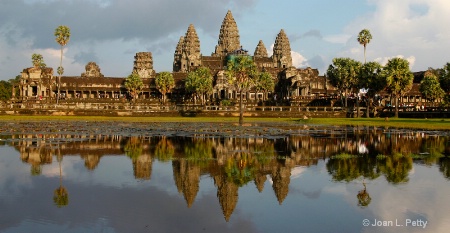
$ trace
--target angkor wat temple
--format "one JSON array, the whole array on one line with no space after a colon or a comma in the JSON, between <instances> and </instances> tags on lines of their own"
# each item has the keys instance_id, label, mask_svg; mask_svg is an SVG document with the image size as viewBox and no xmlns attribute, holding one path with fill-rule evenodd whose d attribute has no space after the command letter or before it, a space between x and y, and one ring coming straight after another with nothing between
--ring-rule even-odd
<instances>
[{"instance_id":1,"label":"angkor wat temple","mask_svg":"<svg viewBox=\"0 0 450 233\"><path fill-rule=\"evenodd\" d=\"M184 81L188 73L201 66L209 68L214 79L213 90L209 100L232 99L236 98L236 93L227 81L224 73L228 59L232 56L241 55L249 56L248 51L242 48L238 28L231 11L228 11L222 23L220 30L218 42L211 56L203 56L200 51L200 41L193 24L189 25L186 34L181 37L175 49L173 65L173 75L177 85L169 96L172 102L182 101L185 94ZM263 41L258 42L252 57L259 70L269 72L276 83L276 94L281 98L292 98L300 96L306 96L323 93L331 88L326 86L324 77L320 77L317 69L308 68L304 69L297 69L292 64L290 41L282 28L276 38L273 49L273 55L269 57ZM79 76L62 76L60 90L62 99L71 99L75 98L86 99L109 98L121 98L126 96L127 92L124 86L125 77L104 77L98 65L94 62L89 62L85 67L86 71ZM57 92L57 77L53 75L53 68L42 69L33 67L23 70L19 86L20 94L17 99L24 100L36 98L43 99L55 99ZM161 95L155 86L154 80L156 73L153 67L152 52L138 52L135 56L134 66L132 71L138 73L143 80L144 84L143 92L139 95L139 100L157 98ZM262 97L263 93L250 92L243 98L255 100ZM274 97L274 92L266 94Z\"/></svg>"},{"instance_id":2,"label":"angkor wat temple","mask_svg":"<svg viewBox=\"0 0 450 233\"><path fill-rule=\"evenodd\" d=\"M256 106L265 100L267 105L306 106L319 97L328 96L336 94L336 88L330 85L324 76L319 76L319 70L311 68L295 68L292 61L290 43L285 31L281 29L276 38L274 43L272 56L269 56L266 48L262 40L258 42L252 56L242 47L238 28L231 11L228 11L222 23L219 34L218 43L210 57L202 55L200 51L200 41L193 24L189 25L186 34L180 38L174 52L173 71L176 87L167 95L170 104L187 104L191 99L189 95L185 90L184 83L188 73L202 66L210 69L213 77L213 91L208 98L207 105L219 105L223 99L232 100L238 99L239 95L228 82L225 73L227 61L234 56L251 56L259 71L264 71L271 74L275 84L275 91L267 93L259 92L253 90L244 94L243 99L249 104ZM85 71L79 76L62 76L60 82L60 97L61 101L92 102L98 102L113 101L129 97L124 85L125 77L104 77L98 65L94 62L89 62L85 67ZM55 102L57 94L57 77L53 75L53 69L48 67L43 69L36 67L23 69L20 85L14 87L19 89L20 95L12 97L16 100L24 102L32 100ZM161 94L157 89L155 83L156 72L153 67L153 58L151 52L139 52L136 53L132 72L138 73L143 80L144 88L137 101L141 103L154 102L160 105L159 101ZM411 91L403 98L403 102L422 102L416 79ZM385 99L389 98L388 94L382 94Z\"/></svg>"}]
</instances>

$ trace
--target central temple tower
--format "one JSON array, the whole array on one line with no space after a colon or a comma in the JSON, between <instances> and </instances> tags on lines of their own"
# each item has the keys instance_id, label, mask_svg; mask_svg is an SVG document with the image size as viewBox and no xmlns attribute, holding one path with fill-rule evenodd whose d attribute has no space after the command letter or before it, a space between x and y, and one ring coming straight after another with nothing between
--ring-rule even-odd
<instances>
[{"instance_id":1,"label":"central temple tower","mask_svg":"<svg viewBox=\"0 0 450 233\"><path fill-rule=\"evenodd\" d=\"M222 23L219 35L218 45L216 45L215 50L215 52L211 55L216 56L223 56L221 57L227 56L227 54L240 49L241 48L240 41L239 31L238 30L237 25L230 10L229 9Z\"/></svg>"}]
</instances>

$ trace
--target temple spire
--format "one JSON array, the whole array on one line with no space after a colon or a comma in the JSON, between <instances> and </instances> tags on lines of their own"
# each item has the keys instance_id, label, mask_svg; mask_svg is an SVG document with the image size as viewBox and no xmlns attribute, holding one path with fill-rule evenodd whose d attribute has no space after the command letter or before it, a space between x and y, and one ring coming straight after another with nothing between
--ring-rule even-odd
<instances>
[{"instance_id":1,"label":"temple spire","mask_svg":"<svg viewBox=\"0 0 450 233\"><path fill-rule=\"evenodd\" d=\"M254 53L254 57L261 58L268 57L267 49L266 48L262 40L260 40L256 48Z\"/></svg>"},{"instance_id":2,"label":"temple spire","mask_svg":"<svg viewBox=\"0 0 450 233\"><path fill-rule=\"evenodd\" d=\"M238 30L237 25L230 10L229 9L222 23L219 35L218 45L215 48L215 53L213 53L213 56L225 56L229 53L239 49L241 48L240 41L239 31Z\"/></svg>"},{"instance_id":3,"label":"temple spire","mask_svg":"<svg viewBox=\"0 0 450 233\"><path fill-rule=\"evenodd\" d=\"M274 66L278 68L287 68L292 66L292 61L290 43L288 38L286 34L282 28L281 30L277 36L274 45L272 59L273 57Z\"/></svg>"}]
</instances>

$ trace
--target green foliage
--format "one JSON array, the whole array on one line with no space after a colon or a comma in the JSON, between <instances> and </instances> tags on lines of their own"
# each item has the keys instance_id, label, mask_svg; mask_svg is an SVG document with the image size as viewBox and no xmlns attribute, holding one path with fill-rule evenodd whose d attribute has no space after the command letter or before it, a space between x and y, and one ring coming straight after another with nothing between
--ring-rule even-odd
<instances>
[{"instance_id":1,"label":"green foliage","mask_svg":"<svg viewBox=\"0 0 450 233\"><path fill-rule=\"evenodd\" d=\"M6 101L10 99L11 99L12 95L12 84L9 82L8 81L0 80L0 101Z\"/></svg>"},{"instance_id":2,"label":"green foliage","mask_svg":"<svg viewBox=\"0 0 450 233\"><path fill-rule=\"evenodd\" d=\"M360 87L368 90L368 95L371 97L375 96L375 94L382 90L386 87L386 80L384 76L382 74L382 66L377 62L369 62L362 65L358 79L359 79L359 85Z\"/></svg>"},{"instance_id":3,"label":"green foliage","mask_svg":"<svg viewBox=\"0 0 450 233\"><path fill-rule=\"evenodd\" d=\"M234 60L229 60L227 64L227 69L225 73L228 79L228 81L240 95L239 106L240 111L239 112L239 124L242 125L243 123L243 101L242 94L250 90L255 84L257 77L258 77L256 64L254 62L249 56L236 56Z\"/></svg>"},{"instance_id":4,"label":"green foliage","mask_svg":"<svg viewBox=\"0 0 450 233\"><path fill-rule=\"evenodd\" d=\"M141 93L143 86L143 82L140 76L136 73L131 73L126 79L124 84L129 93L134 100L137 99L138 95Z\"/></svg>"},{"instance_id":5,"label":"green foliage","mask_svg":"<svg viewBox=\"0 0 450 233\"><path fill-rule=\"evenodd\" d=\"M275 85L274 81L270 73L266 72L261 72L257 77L255 88L258 91L263 91L264 93L269 91L270 92L274 91Z\"/></svg>"},{"instance_id":6,"label":"green foliage","mask_svg":"<svg viewBox=\"0 0 450 233\"><path fill-rule=\"evenodd\" d=\"M208 93L211 93L213 89L213 78L209 69L210 68L204 67L200 67L194 71L188 73L188 75L185 82L185 87L187 91L195 94L198 95L202 96Z\"/></svg>"},{"instance_id":7,"label":"green foliage","mask_svg":"<svg viewBox=\"0 0 450 233\"><path fill-rule=\"evenodd\" d=\"M438 70L438 74L440 85L443 90L445 95L444 100L445 104L450 105L450 62L448 63L446 63L443 68Z\"/></svg>"},{"instance_id":8,"label":"green foliage","mask_svg":"<svg viewBox=\"0 0 450 233\"><path fill-rule=\"evenodd\" d=\"M44 61L43 56L41 54L37 54L35 53L33 54L32 55L32 65L37 68L38 68L38 67L42 69L46 67L46 65Z\"/></svg>"},{"instance_id":9,"label":"green foliage","mask_svg":"<svg viewBox=\"0 0 450 233\"><path fill-rule=\"evenodd\" d=\"M57 69L58 76L59 74L60 76L64 74L64 68L61 66L60 65Z\"/></svg>"},{"instance_id":10,"label":"green foliage","mask_svg":"<svg viewBox=\"0 0 450 233\"><path fill-rule=\"evenodd\" d=\"M228 60L227 66L226 75L230 84L234 86L236 90L240 93L245 92L249 90L255 85L257 77L258 77L257 73L257 69L255 64L253 60L248 56L236 56L234 60Z\"/></svg>"},{"instance_id":11,"label":"green foliage","mask_svg":"<svg viewBox=\"0 0 450 233\"><path fill-rule=\"evenodd\" d=\"M423 79L420 83L420 85L419 89L423 97L427 99L428 100L433 101L437 99L441 98L444 96L444 92L441 87L438 78L432 71L428 70L425 74Z\"/></svg>"},{"instance_id":12,"label":"green foliage","mask_svg":"<svg viewBox=\"0 0 450 233\"><path fill-rule=\"evenodd\" d=\"M143 149L143 147L139 138L135 137L132 137L128 139L127 142L124 147L125 154L129 157L134 160L138 158L142 153Z\"/></svg>"},{"instance_id":13,"label":"green foliage","mask_svg":"<svg viewBox=\"0 0 450 233\"><path fill-rule=\"evenodd\" d=\"M71 34L70 33L70 29L68 26L60 25L55 30L54 35L56 38L56 42L62 46L65 46L69 42Z\"/></svg>"},{"instance_id":14,"label":"green foliage","mask_svg":"<svg viewBox=\"0 0 450 233\"><path fill-rule=\"evenodd\" d=\"M155 81L156 87L161 93L163 97L163 102L165 102L165 97L166 93L170 93L173 88L175 87L175 82L172 73L168 72L160 72L156 77Z\"/></svg>"},{"instance_id":15,"label":"green foliage","mask_svg":"<svg viewBox=\"0 0 450 233\"><path fill-rule=\"evenodd\" d=\"M163 137L157 144L155 147L154 154L157 159L162 162L167 162L172 160L175 153L175 148L168 138Z\"/></svg>"},{"instance_id":16,"label":"green foliage","mask_svg":"<svg viewBox=\"0 0 450 233\"><path fill-rule=\"evenodd\" d=\"M358 79L360 72L362 64L359 62L349 58L333 58L333 64L330 65L327 71L326 75L329 80L330 84L337 88L340 92L345 92L345 98L349 90L358 86ZM347 104L344 105L347 106Z\"/></svg>"},{"instance_id":17,"label":"green foliage","mask_svg":"<svg viewBox=\"0 0 450 233\"><path fill-rule=\"evenodd\" d=\"M369 30L367 29L363 29L358 35L357 40L360 44L364 46L364 62L366 62L366 47L368 43L370 43L372 36Z\"/></svg>"},{"instance_id":18,"label":"green foliage","mask_svg":"<svg viewBox=\"0 0 450 233\"><path fill-rule=\"evenodd\" d=\"M400 58L394 58L389 60L383 70L383 74L386 79L387 85L386 90L395 97L395 117L398 117L398 99L411 89L413 81L413 75L409 68L409 63L406 59Z\"/></svg>"},{"instance_id":19,"label":"green foliage","mask_svg":"<svg viewBox=\"0 0 450 233\"><path fill-rule=\"evenodd\" d=\"M53 199L55 205L59 208L63 207L68 205L69 201L69 198L68 193L65 187L61 186L60 187L54 190L54 194Z\"/></svg>"}]
</instances>

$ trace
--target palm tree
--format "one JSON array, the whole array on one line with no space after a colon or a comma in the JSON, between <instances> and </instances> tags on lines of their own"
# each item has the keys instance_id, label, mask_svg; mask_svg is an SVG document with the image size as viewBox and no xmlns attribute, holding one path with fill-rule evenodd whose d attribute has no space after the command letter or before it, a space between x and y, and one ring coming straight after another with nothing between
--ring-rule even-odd
<instances>
[{"instance_id":1,"label":"palm tree","mask_svg":"<svg viewBox=\"0 0 450 233\"><path fill-rule=\"evenodd\" d=\"M57 92L57 104L59 103L60 89L60 85L61 77L64 72L62 65L63 51L63 47L69 42L70 38L70 29L68 26L60 25L55 30L54 36L55 34L56 39L55 39L58 44L60 44L61 48L60 65L57 70L58 75Z\"/></svg>"},{"instance_id":2,"label":"palm tree","mask_svg":"<svg viewBox=\"0 0 450 233\"><path fill-rule=\"evenodd\" d=\"M54 190L54 194L53 199L54 203L58 208L63 207L68 205L69 201L69 196L67 190L63 185L62 187L62 170L61 163L63 158L59 151L58 150L57 159L59 164L60 178L60 184L58 188Z\"/></svg>"},{"instance_id":3,"label":"palm tree","mask_svg":"<svg viewBox=\"0 0 450 233\"><path fill-rule=\"evenodd\" d=\"M366 63L366 47L368 43L370 43L372 36L369 30L367 29L363 29L358 35L357 40L360 44L364 46L364 63Z\"/></svg>"},{"instance_id":4,"label":"palm tree","mask_svg":"<svg viewBox=\"0 0 450 233\"><path fill-rule=\"evenodd\" d=\"M40 68L42 69L46 67L46 65L44 61L43 56L41 54L37 54L36 53L32 54L32 63L35 68Z\"/></svg>"},{"instance_id":5,"label":"palm tree","mask_svg":"<svg viewBox=\"0 0 450 233\"><path fill-rule=\"evenodd\" d=\"M253 60L248 56L238 56L233 60L229 60L227 64L227 68L226 75L230 84L234 86L234 89L238 92L240 96L239 107L240 111L239 118L239 124L242 125L243 123L243 96L242 94L248 91L255 85L255 81L257 77L257 71L256 66Z\"/></svg>"},{"instance_id":6,"label":"palm tree","mask_svg":"<svg viewBox=\"0 0 450 233\"><path fill-rule=\"evenodd\" d=\"M386 79L387 84L386 88L389 93L395 97L395 117L398 117L398 99L403 96L403 94L411 89L414 77L412 73L409 68L409 63L406 59L400 58L394 58L389 60L385 67L384 66L383 74Z\"/></svg>"}]
</instances>

